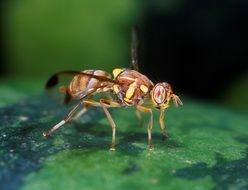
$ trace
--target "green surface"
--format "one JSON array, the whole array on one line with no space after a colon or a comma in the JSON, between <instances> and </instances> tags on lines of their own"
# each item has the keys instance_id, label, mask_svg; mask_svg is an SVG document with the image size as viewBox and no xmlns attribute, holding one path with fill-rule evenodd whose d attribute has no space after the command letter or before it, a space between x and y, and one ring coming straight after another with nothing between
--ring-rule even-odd
<instances>
[{"instance_id":1,"label":"green surface","mask_svg":"<svg viewBox=\"0 0 248 190\"><path fill-rule=\"evenodd\" d=\"M132 108L120 109L111 109L113 117L117 124L117 148L115 152L109 151L111 139L111 129L107 120L100 109L91 109L86 116L76 122L68 124L56 132L49 138L43 138L42 132L61 120L68 111L42 94L41 82L35 84L23 82L8 82L0 85L1 96L0 105L0 190L23 189L47 189L130 189L224 189L248 189L248 130L247 113L236 113L223 107L187 100L183 96L184 106L177 109L171 107L166 114L166 122L170 136L169 140L163 140L159 132L156 109L153 134L154 151L147 150L147 138L146 127L141 127L134 113ZM142 114L146 123L148 114ZM7 86L10 90L8 95ZM14 96L15 98L7 99Z\"/></svg>"}]
</instances>

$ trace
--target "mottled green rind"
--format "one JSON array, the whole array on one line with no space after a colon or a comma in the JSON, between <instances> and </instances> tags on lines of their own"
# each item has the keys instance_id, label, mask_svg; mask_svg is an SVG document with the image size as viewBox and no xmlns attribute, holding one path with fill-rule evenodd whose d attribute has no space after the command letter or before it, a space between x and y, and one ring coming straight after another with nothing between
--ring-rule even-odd
<instances>
[{"instance_id":1,"label":"mottled green rind","mask_svg":"<svg viewBox=\"0 0 248 190\"><path fill-rule=\"evenodd\" d=\"M68 124L56 132L49 138L42 137L42 132L50 127L64 117L68 110L61 108L43 95L30 98L1 108L0 137L0 189L47 189L131 189L233 189L248 189L248 148L247 113L237 113L214 105L196 102L192 100L184 100L184 106L177 109L171 107L166 114L166 122L170 136L169 140L163 140L159 132L158 121L158 112L154 109L155 117L153 135L154 151L147 150L147 138L146 127L141 127L132 108L118 109L111 109L113 117L117 124L117 148L115 152L108 151L111 140L111 130L107 120L100 109L93 109L77 122ZM147 123L148 115L143 113L144 123Z\"/></svg>"},{"instance_id":2,"label":"mottled green rind","mask_svg":"<svg viewBox=\"0 0 248 190\"><path fill-rule=\"evenodd\" d=\"M21 100L30 98L32 95L36 95L42 92L44 92L44 81L48 80L46 79L48 78L33 78L27 77L21 76L23 77L18 77L11 75L7 77L1 77L0 80L0 108L6 106L19 102Z\"/></svg>"}]
</instances>

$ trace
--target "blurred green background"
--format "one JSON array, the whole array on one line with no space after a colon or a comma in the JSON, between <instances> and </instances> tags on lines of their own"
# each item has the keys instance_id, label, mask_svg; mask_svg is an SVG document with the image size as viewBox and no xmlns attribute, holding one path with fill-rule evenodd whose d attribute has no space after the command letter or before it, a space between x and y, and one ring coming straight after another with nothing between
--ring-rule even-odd
<instances>
[{"instance_id":1,"label":"blurred green background","mask_svg":"<svg viewBox=\"0 0 248 190\"><path fill-rule=\"evenodd\" d=\"M6 7L3 9L4 23L4 40L6 48L6 63L5 67L7 73L25 75L48 75L56 71L66 69L82 70L88 68L99 69L101 68L110 71L117 66L122 67L126 66L129 61L130 28L137 12L137 2L129 0L121 1L73 1L55 0L51 1L47 0L42 1L20 0L15 1L6 1L2 4Z\"/></svg>"}]
</instances>

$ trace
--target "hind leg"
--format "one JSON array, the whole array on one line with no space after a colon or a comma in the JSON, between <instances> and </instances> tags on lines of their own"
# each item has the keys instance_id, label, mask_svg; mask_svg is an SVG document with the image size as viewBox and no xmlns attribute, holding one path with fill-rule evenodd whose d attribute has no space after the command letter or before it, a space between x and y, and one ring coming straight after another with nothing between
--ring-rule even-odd
<instances>
[{"instance_id":1,"label":"hind leg","mask_svg":"<svg viewBox=\"0 0 248 190\"><path fill-rule=\"evenodd\" d=\"M73 116L70 120L74 121L81 117L83 115L88 111L88 106L83 107L75 116Z\"/></svg>"},{"instance_id":2,"label":"hind leg","mask_svg":"<svg viewBox=\"0 0 248 190\"><path fill-rule=\"evenodd\" d=\"M49 135L56 130L62 126L70 120L75 113L79 107L81 103L79 104L77 104L69 113L66 117L57 124L47 131L43 132L43 136L45 136L45 137Z\"/></svg>"}]
</instances>

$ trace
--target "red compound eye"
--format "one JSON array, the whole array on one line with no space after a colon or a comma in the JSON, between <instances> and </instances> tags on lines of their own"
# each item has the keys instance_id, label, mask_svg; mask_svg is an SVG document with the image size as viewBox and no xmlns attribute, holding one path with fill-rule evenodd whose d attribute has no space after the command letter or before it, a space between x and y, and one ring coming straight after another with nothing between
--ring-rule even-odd
<instances>
[{"instance_id":1,"label":"red compound eye","mask_svg":"<svg viewBox=\"0 0 248 190\"><path fill-rule=\"evenodd\" d=\"M166 93L165 89L162 85L158 85L154 87L153 95L154 101L158 104L159 104L163 103L166 97Z\"/></svg>"}]
</instances>

